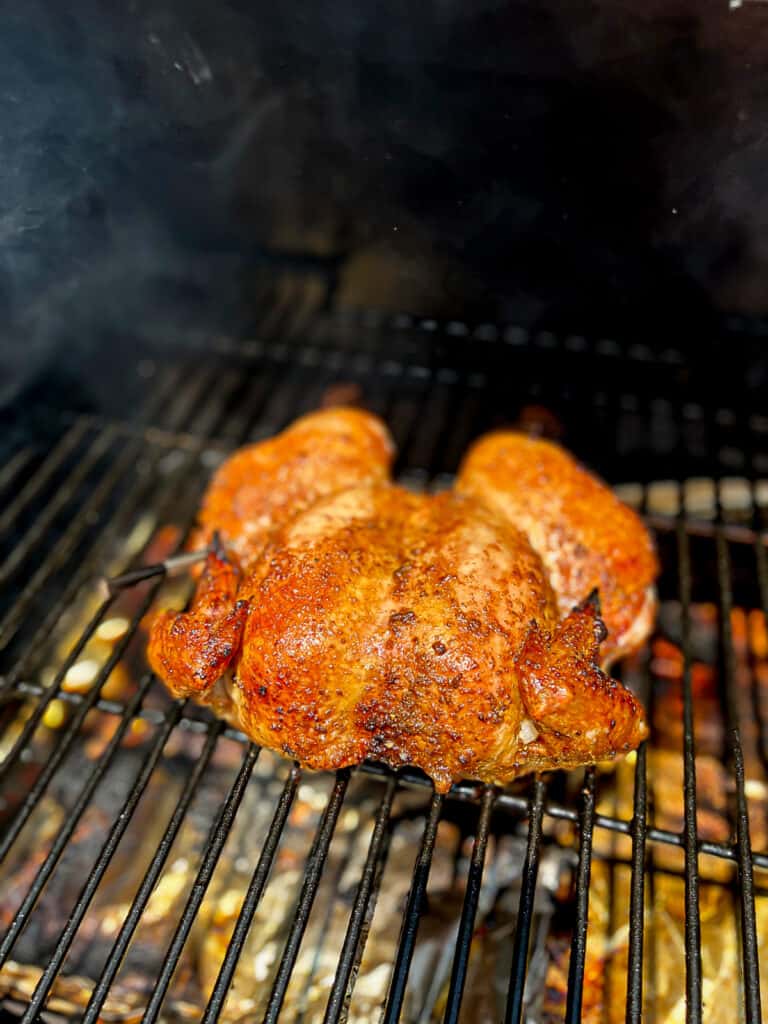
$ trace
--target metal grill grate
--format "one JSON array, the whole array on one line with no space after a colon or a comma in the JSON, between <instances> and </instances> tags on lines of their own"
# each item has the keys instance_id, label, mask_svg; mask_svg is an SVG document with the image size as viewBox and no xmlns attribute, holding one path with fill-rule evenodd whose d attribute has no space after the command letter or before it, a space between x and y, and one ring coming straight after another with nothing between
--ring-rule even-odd
<instances>
[{"instance_id":1,"label":"metal grill grate","mask_svg":"<svg viewBox=\"0 0 768 1024\"><path fill-rule=\"evenodd\" d=\"M115 675L141 660L143 621L168 581L139 572L133 586L100 592L93 579L104 569L113 575L140 566L181 548L209 472L233 445L269 434L319 402L325 389L337 381L356 381L368 406L386 417L400 446L399 474L414 486L446 484L467 441L495 422L513 418L525 400L527 379L510 393L485 370L399 361L381 354L382 329L352 359L330 346L280 354L263 345L222 353L208 361L150 367L146 399L135 419L115 423L83 416L53 423L53 445L30 435L9 452L0 475L1 678L0 683L0 856L17 888L0 902L0 991L25 1024L50 1011L90 1022L115 1018L104 1011L115 980L223 745L241 750L207 812L209 829L190 882L172 905L171 927L131 1020L177 1019L166 1005L225 849L264 756L239 734L186 702L172 701L150 675L140 673L119 692L109 691ZM765 615L768 603L762 463L768 444L747 413L693 405L674 411L671 397L610 394L586 409L561 374L549 385L542 374L535 398L558 416L568 442L616 481L641 481L626 492L657 526L663 562L662 599L674 612L681 659L682 827L655 820L653 746L637 753L630 813L601 808L601 772L588 768L576 788L558 775L503 790L463 783L443 799L415 770L393 774L375 765L338 773L326 791L274 964L261 986L260 1020L347 1020L376 905L385 889L395 803L403 793L422 793L423 827L381 1008L381 1020L478 1020L473 1006L462 1004L477 934L490 840L498 831L520 834L523 846L504 1020L510 1024L531 1016L528 973L543 852L561 825L576 845L564 1019L584 1020L589 954L590 874L595 860L607 859L605 837L629 843L623 862L630 873L626 983L621 999L627 1021L639 1021L656 995L648 990L648 938L659 849L683 851L686 1021L707 1020L708 965L702 961L701 857L732 868L727 878L739 924L740 1012L749 1023L761 1021L759 943L756 897L766 898L754 875L768 870L768 853L754 849L749 832L766 807L753 794L752 761L768 763L760 690L753 692L757 735L747 763L739 729L745 718L732 622L741 607ZM282 1012L351 788L362 776L375 797L367 812L370 835L320 1015ZM157 822L151 850L81 996L69 1005L56 986L69 972L68 957L98 893L111 883L110 866L122 844L139 842L136 814L178 733L200 739L191 768ZM443 996L416 1011L407 1003L440 822L458 819L471 840ZM245 853L248 876L221 962L196 1013L207 1022L226 1017L227 998L306 777L294 765L269 792L268 825ZM716 608L716 665L729 836L710 836L697 815L696 610L702 603ZM143 729L120 795L108 795L85 874L58 891L52 921L43 894L68 873L67 855L140 723ZM19 990L1 980L44 914L37 972ZM89 647L118 611L123 630L85 682L76 678ZM650 656L631 667L631 677L653 710L656 680ZM42 828L39 810L51 789L68 794L58 820ZM100 746L72 772L72 756L87 747L90 727L107 721ZM688 478L707 471L715 482L706 502ZM741 474L735 486L730 463L719 456L736 450ZM12 867L20 843L30 863ZM641 483L659 477L670 480L662 490Z\"/></svg>"}]
</instances>

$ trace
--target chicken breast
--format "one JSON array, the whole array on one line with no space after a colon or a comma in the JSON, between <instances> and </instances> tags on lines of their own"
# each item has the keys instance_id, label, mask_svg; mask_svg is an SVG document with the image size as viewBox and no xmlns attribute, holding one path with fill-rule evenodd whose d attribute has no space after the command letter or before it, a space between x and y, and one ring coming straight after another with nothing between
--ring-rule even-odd
<instances>
[{"instance_id":1,"label":"chicken breast","mask_svg":"<svg viewBox=\"0 0 768 1024\"><path fill-rule=\"evenodd\" d=\"M192 696L215 707L256 741L316 769L339 768L371 757L392 766L417 765L430 775L441 792L462 776L501 783L527 771L584 764L636 747L646 733L642 709L631 693L596 667L604 629L590 603L560 619L557 599L542 561L523 533L477 498L454 494L416 495L389 484L350 488L315 502L273 532L267 548L243 576L218 552L211 555L193 607L188 613L164 613L153 626L149 662L177 696Z\"/></svg>"}]
</instances>

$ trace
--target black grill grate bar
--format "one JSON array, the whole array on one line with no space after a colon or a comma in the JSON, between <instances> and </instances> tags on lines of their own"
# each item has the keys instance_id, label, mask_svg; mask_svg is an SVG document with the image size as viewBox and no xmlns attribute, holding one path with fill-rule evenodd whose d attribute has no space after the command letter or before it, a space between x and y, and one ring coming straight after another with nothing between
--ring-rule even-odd
<instances>
[{"instance_id":1,"label":"black grill grate bar","mask_svg":"<svg viewBox=\"0 0 768 1024\"><path fill-rule=\"evenodd\" d=\"M85 435L85 423L75 421L45 458L34 474L18 492L13 500L8 504L0 515L0 532L6 531L15 521L29 502L37 495L80 443Z\"/></svg>"},{"instance_id":2,"label":"black grill grate bar","mask_svg":"<svg viewBox=\"0 0 768 1024\"><path fill-rule=\"evenodd\" d=\"M649 835L648 820L649 804L653 807L653 791L649 796L648 773L649 741L639 745L636 755L633 795L633 813L631 827L632 847L631 851L630 898L628 912L627 984L626 988L625 1017L626 1024L638 1024L642 1019L644 971L646 872L654 870L653 859L648 847ZM643 656L644 667L638 693L646 710L646 719L652 728L655 718L655 693L651 671L651 652L649 646ZM641 501L643 512L647 509L647 488L643 487Z\"/></svg>"},{"instance_id":3,"label":"black grill grate bar","mask_svg":"<svg viewBox=\"0 0 768 1024\"><path fill-rule=\"evenodd\" d=\"M768 530L756 531L755 555L757 576L759 585L763 612L768 623L768 556L765 551L768 543ZM752 505L755 512L757 509L757 501L753 491Z\"/></svg>"},{"instance_id":4,"label":"black grill grate bar","mask_svg":"<svg viewBox=\"0 0 768 1024\"><path fill-rule=\"evenodd\" d=\"M697 839L698 853L736 862L737 854L732 845L724 842ZM684 848L684 837L681 833L648 825L646 832L647 842ZM632 836L632 821L598 813L593 820L596 828L628 836ZM500 810L513 813L528 813L530 801L524 796L502 792L497 795L497 805ZM579 820L579 812L556 802L546 802L544 809L544 817L575 823ZM451 790L451 800L476 803L478 799L478 785L471 783L456 783ZM23 682L3 696L9 700L25 696L37 697L48 692L41 684ZM399 777L403 785L409 788L424 789L430 785L429 779L406 770L400 770ZM97 710L119 717L125 714L127 705L121 702L107 699L99 699L94 706ZM209 720L183 715L179 724L190 731L207 734L211 726ZM155 708L145 707L137 710L136 717L153 725L161 724L164 719L163 712ZM57 699L78 707L89 697L76 692L58 691ZM388 776L388 770L375 763L365 762L358 767L361 772L382 777ZM753 866L760 869L768 869L768 853L751 850ZM249 742L245 734L228 725L222 735L244 745Z\"/></svg>"},{"instance_id":5,"label":"black grill grate bar","mask_svg":"<svg viewBox=\"0 0 768 1024\"><path fill-rule=\"evenodd\" d=\"M307 389L307 381L298 374L286 373L280 380L280 386L271 389L266 398L262 412L258 419L253 425L248 437L248 441L260 441L273 436L284 429L296 418Z\"/></svg>"},{"instance_id":6,"label":"black grill grate bar","mask_svg":"<svg viewBox=\"0 0 768 1024\"><path fill-rule=\"evenodd\" d=\"M403 406L398 407L401 401L405 403L407 399L397 392L393 392L391 399L391 407L385 415L385 420L393 425L394 437L397 452L394 467L394 475L398 476L409 467L409 460L411 449L418 441L420 427L424 414L429 395L427 383L422 381L417 393L407 404L411 407L406 410Z\"/></svg>"},{"instance_id":7,"label":"black grill grate bar","mask_svg":"<svg viewBox=\"0 0 768 1024\"><path fill-rule=\"evenodd\" d=\"M750 855L750 835L748 809L745 793L745 766L738 732L734 730L731 735L737 793L737 814L736 819L738 858L738 873L740 894L742 955L744 975L746 1020L750 1024L762 1024L760 980L760 957L757 934L754 880Z\"/></svg>"},{"instance_id":8,"label":"black grill grate bar","mask_svg":"<svg viewBox=\"0 0 768 1024\"><path fill-rule=\"evenodd\" d=\"M440 794L434 794L431 802L420 849L416 860L412 882L405 909L395 964L381 1024L395 1024L399 1020L421 915L424 907L426 890L434 849L438 826L443 807L444 797Z\"/></svg>"},{"instance_id":9,"label":"black grill grate bar","mask_svg":"<svg viewBox=\"0 0 768 1024\"><path fill-rule=\"evenodd\" d=\"M132 902L128 913L113 944L84 1013L82 1024L97 1024L102 1008L148 902L170 854L173 844L186 817L187 812L210 761L223 730L223 722L217 721L211 727L202 750L180 794L172 815ZM179 714L177 724L182 721Z\"/></svg>"},{"instance_id":10,"label":"black grill grate bar","mask_svg":"<svg viewBox=\"0 0 768 1024\"><path fill-rule=\"evenodd\" d=\"M70 914L53 952L35 989L20 1024L33 1024L43 1006L96 891L129 824L139 802L155 770L166 743L181 714L181 704L177 703L168 712L164 726L156 735L129 793L118 812L109 833L83 888Z\"/></svg>"},{"instance_id":11,"label":"black grill grate bar","mask_svg":"<svg viewBox=\"0 0 768 1024\"><path fill-rule=\"evenodd\" d=\"M29 446L20 449L12 454L0 469L0 494L4 494L5 490L14 487L16 494L20 493L17 488L18 478L33 459L37 451L35 447ZM2 504L6 504L3 499Z\"/></svg>"},{"instance_id":12,"label":"black grill grate bar","mask_svg":"<svg viewBox=\"0 0 768 1024\"><path fill-rule=\"evenodd\" d=\"M214 434L222 420L227 417L228 404L239 383L238 375L231 373L218 373L214 371L213 377L207 379L213 383L212 389L207 392L208 396L207 401L200 398L189 406L185 406L185 415L189 421L188 426L194 425L195 430L203 437Z\"/></svg>"},{"instance_id":13,"label":"black grill grate bar","mask_svg":"<svg viewBox=\"0 0 768 1024\"><path fill-rule=\"evenodd\" d=\"M46 646L45 642L55 629L63 614L82 587L101 565L100 556L106 545L120 535L121 528L126 526L129 519L140 506L152 484L148 480L144 486L138 486L100 536L96 538L90 554L80 564L78 569L73 573L60 598L53 605L48 615L44 616L40 624L25 646L25 652L16 663L0 688L0 692L16 685L24 673L28 673L36 662L45 656ZM164 490L166 497L165 505L169 504L174 492L173 481ZM33 692L27 682L28 692Z\"/></svg>"},{"instance_id":14,"label":"black grill grate bar","mask_svg":"<svg viewBox=\"0 0 768 1024\"><path fill-rule=\"evenodd\" d=\"M191 429L200 413L200 407L216 389L220 379L218 366L208 366L203 370L189 375L186 379L179 382L177 394L157 425L161 431L182 431ZM143 422L148 422L145 416Z\"/></svg>"},{"instance_id":15,"label":"black grill grate bar","mask_svg":"<svg viewBox=\"0 0 768 1024\"><path fill-rule=\"evenodd\" d=\"M600 813L594 816L595 827L629 836L632 834L632 822ZM711 855L728 860L736 860L736 855L731 844L698 839L697 846L699 853ZM530 801L524 796L502 792L497 796L497 805L500 809L517 813L528 813ZM684 838L680 833L656 827L649 827L646 834L649 841L680 847L684 847ZM544 809L545 817L575 823L579 822L579 812L555 802L546 802ZM470 783L457 783L451 789L451 799L476 803L478 795L478 785ZM429 780L406 769L399 772L403 785L425 788L429 785ZM365 762L360 769L369 774L386 775L387 769L375 763ZM756 867L768 867L768 854L753 851L753 862Z\"/></svg>"},{"instance_id":16,"label":"black grill grate bar","mask_svg":"<svg viewBox=\"0 0 768 1024\"><path fill-rule=\"evenodd\" d=\"M300 292L293 303L293 316L285 325L280 332L283 337L294 338L305 336L317 318L318 311L329 303L329 282L318 278L301 281Z\"/></svg>"},{"instance_id":17,"label":"black grill grate bar","mask_svg":"<svg viewBox=\"0 0 768 1024\"><path fill-rule=\"evenodd\" d=\"M300 767L294 764L282 791L275 811L256 867L251 879L213 989L202 1019L202 1024L210 1024L219 1019L256 910L270 875L274 860L297 790L301 775Z\"/></svg>"},{"instance_id":18,"label":"black grill grate bar","mask_svg":"<svg viewBox=\"0 0 768 1024\"><path fill-rule=\"evenodd\" d=\"M76 466L67 476L33 522L25 530L23 541L15 546L0 568L0 580L6 579L24 560L45 535L50 525L108 449L117 436L116 428L107 425L92 441L85 455L80 457ZM74 422L42 465L15 500L0 516L0 533L8 529L31 499L37 495L69 456L73 454L85 436L88 425L87 420L80 418ZM161 408L173 386L178 375L169 373L152 394L144 409L142 419L149 422Z\"/></svg>"},{"instance_id":19,"label":"black grill grate bar","mask_svg":"<svg viewBox=\"0 0 768 1024\"><path fill-rule=\"evenodd\" d=\"M130 706L95 765L72 807L68 811L63 823L43 862L37 871L18 910L0 944L0 968L4 964L50 876L55 869L59 859L84 813L99 783L104 777L119 749L120 745L134 718L135 713L143 700L152 682L152 677L149 673L143 680L132 700Z\"/></svg>"},{"instance_id":20,"label":"black grill grate bar","mask_svg":"<svg viewBox=\"0 0 768 1024\"><path fill-rule=\"evenodd\" d=\"M272 363L267 365L257 377L249 380L249 386L243 401L237 404L228 413L220 429L222 439L227 443L240 443L251 435L271 395L283 386L292 366L288 363Z\"/></svg>"},{"instance_id":21,"label":"black grill grate bar","mask_svg":"<svg viewBox=\"0 0 768 1024\"><path fill-rule=\"evenodd\" d=\"M752 670L752 699L754 712L758 730L758 747L765 774L768 775L768 722L761 706L760 693L760 682L753 665ZM766 542L768 535L764 530L760 535L754 549L756 570L760 595L760 605L765 623L768 624L768 557L766 553ZM753 484L752 502L753 506L754 518L758 518L758 506Z\"/></svg>"},{"instance_id":22,"label":"black grill grate bar","mask_svg":"<svg viewBox=\"0 0 768 1024\"><path fill-rule=\"evenodd\" d=\"M590 768L585 771L580 812L580 829L579 856L576 876L574 929L570 953L567 997L565 1019L566 1024L577 1024L581 1019L587 940L590 878L595 806L595 768Z\"/></svg>"},{"instance_id":23,"label":"black grill grate bar","mask_svg":"<svg viewBox=\"0 0 768 1024\"><path fill-rule=\"evenodd\" d=\"M344 769L336 773L336 779L319 825L308 857L301 889L289 932L272 988L262 1024L275 1024L278 1020L286 993L313 905L330 845L350 778L350 769Z\"/></svg>"},{"instance_id":24,"label":"black grill grate bar","mask_svg":"<svg viewBox=\"0 0 768 1024\"><path fill-rule=\"evenodd\" d=\"M736 862L737 856L732 845L722 842L699 839L697 845L698 853ZM598 812L594 818L595 827L632 837L632 821ZM647 826L646 839L651 842L683 848L685 839L682 834L671 830ZM502 792L497 795L497 806L504 811L526 814L530 806L527 798L516 794ZM547 802L544 809L545 816L552 819L577 823L579 818L577 811L556 802ZM37 697L47 693L47 688L35 683L21 682L5 696L6 701L28 696ZM472 783L455 783L451 790L451 798L456 801L477 803L478 798L478 786ZM127 705L122 702L109 699L99 699L94 706L102 712L119 717L125 714ZM405 787L421 789L430 786L429 779L406 770L401 770L399 777ZM205 719L183 715L179 725L194 732L207 733L211 724ZM163 722L163 712L155 708L145 707L137 710L136 717L155 725ZM60 691L56 699L78 707L89 697L76 692ZM363 773L386 777L389 771L376 763L366 762L358 767ZM222 735L242 744L249 742L247 736L229 725ZM768 854L752 850L752 860L755 868L768 869Z\"/></svg>"},{"instance_id":25,"label":"black grill grate bar","mask_svg":"<svg viewBox=\"0 0 768 1024\"><path fill-rule=\"evenodd\" d=\"M752 679L752 701L753 711L758 731L757 739L759 752L765 774L768 776L768 722L761 706L760 682L754 663L751 667ZM760 542L755 544L755 556L756 572L760 595L760 605L765 621L768 625L768 563L765 546L761 537ZM753 498L753 507L756 513L757 505Z\"/></svg>"},{"instance_id":26,"label":"black grill grate bar","mask_svg":"<svg viewBox=\"0 0 768 1024\"><path fill-rule=\"evenodd\" d=\"M735 779L736 798L735 819L740 906L741 940L746 1024L761 1024L761 1000L754 883L751 853L750 827L745 789L745 771L740 732L738 727L739 713L736 692L736 670L731 618L733 607L731 579L731 565L727 541L718 533L717 546L718 581L720 593L720 625L723 668L721 675L721 692L724 704L728 760Z\"/></svg>"},{"instance_id":27,"label":"black grill grate bar","mask_svg":"<svg viewBox=\"0 0 768 1024\"><path fill-rule=\"evenodd\" d=\"M504 1024L520 1024L523 1012L525 983L527 973L528 955L538 873L546 792L546 785L538 775L534 780L529 810L529 823L525 858L523 869L513 949L509 989Z\"/></svg>"},{"instance_id":28,"label":"black grill grate bar","mask_svg":"<svg viewBox=\"0 0 768 1024\"><path fill-rule=\"evenodd\" d=\"M116 436L113 430L108 427L94 437L83 457L79 458L76 465L63 483L59 486L51 500L46 503L32 523L27 527L23 540L15 545L0 566L0 583L7 581L20 567L48 532L50 525L62 511L73 496L77 494L81 486L108 451Z\"/></svg>"},{"instance_id":29,"label":"black grill grate bar","mask_svg":"<svg viewBox=\"0 0 768 1024\"><path fill-rule=\"evenodd\" d=\"M462 379L456 390L456 401L451 409L444 437L440 445L438 457L434 467L435 475L441 483L450 484L467 448L467 438L474 439L479 435L481 416L486 410L476 393L472 391L466 378Z\"/></svg>"},{"instance_id":30,"label":"black grill grate bar","mask_svg":"<svg viewBox=\"0 0 768 1024\"><path fill-rule=\"evenodd\" d=\"M714 539L717 535L721 535L728 541L739 544L753 544L757 543L764 547L768 544L768 537L758 529L751 526L734 523L715 523L710 521L686 517L686 531L690 537ZM646 524L658 532L675 533L677 526L677 517L670 515L658 515L652 514L643 517Z\"/></svg>"},{"instance_id":31,"label":"black grill grate bar","mask_svg":"<svg viewBox=\"0 0 768 1024\"><path fill-rule=\"evenodd\" d=\"M16 600L0 623L0 648L4 647L15 634L34 598L58 569L65 564L92 523L86 515L76 516L42 563L28 579ZM129 465L128 458L122 460L118 472L109 472L101 481L97 491L92 495L90 506L95 515L99 514L101 504L108 499L112 489Z\"/></svg>"},{"instance_id":32,"label":"black grill grate bar","mask_svg":"<svg viewBox=\"0 0 768 1024\"><path fill-rule=\"evenodd\" d=\"M45 641L49 639L63 615L85 582L91 570L91 560L87 559L81 564L80 571L74 573L59 600L55 602L48 614L44 616L25 647L25 652L16 662L8 676L0 682L0 695L9 694L16 690L31 696L36 696L44 693L46 688L31 682L22 682L22 676L31 671L36 659L41 660L45 655ZM61 693L62 699L77 698L78 694Z\"/></svg>"},{"instance_id":33,"label":"black grill grate bar","mask_svg":"<svg viewBox=\"0 0 768 1024\"><path fill-rule=\"evenodd\" d=\"M266 314L260 317L256 331L259 340L278 338L283 338L292 319L301 311L305 290L304 282L288 275L283 275L270 290L264 301L264 305L267 309Z\"/></svg>"},{"instance_id":34,"label":"black grill grate bar","mask_svg":"<svg viewBox=\"0 0 768 1024\"><path fill-rule=\"evenodd\" d=\"M647 744L643 743L638 750L635 770L632 830L632 858L630 892L626 1014L626 1024L639 1024L642 1018L645 878L647 829Z\"/></svg>"},{"instance_id":35,"label":"black grill grate bar","mask_svg":"<svg viewBox=\"0 0 768 1024\"><path fill-rule=\"evenodd\" d=\"M702 1020L702 977L697 824L696 772L692 684L691 592L692 587L689 539L685 529L684 512L684 492L680 489L679 498L681 513L677 531L678 581L681 612L681 644L683 656L683 746L684 798L685 904L686 996L686 1024L696 1024Z\"/></svg>"},{"instance_id":36,"label":"black grill grate bar","mask_svg":"<svg viewBox=\"0 0 768 1024\"><path fill-rule=\"evenodd\" d=\"M81 514L75 517L41 564L25 584L14 603L0 624L0 648L10 639L24 618L25 612L36 595L59 568L67 562L87 532L103 518L105 507L123 478L143 452L145 444L143 436L139 435L131 440L123 448L88 498L87 508L81 509ZM191 387L183 389L180 397L184 399L183 408L185 413L194 411L195 403L209 381L215 385L214 374L194 377ZM101 436L118 437L114 427L106 426ZM108 532L115 518L110 518L102 526L103 532ZM173 426L178 423L173 412ZM92 545L99 541L96 533ZM178 401L173 408L178 411Z\"/></svg>"},{"instance_id":37,"label":"black grill grate bar","mask_svg":"<svg viewBox=\"0 0 768 1024\"><path fill-rule=\"evenodd\" d=\"M384 794L376 817L364 867L345 935L322 1024L339 1024L346 1002L351 998L356 971L362 957L367 929L374 910L377 886L380 881L388 848L389 824L393 802L398 781L396 776L391 775L387 780Z\"/></svg>"},{"instance_id":38,"label":"black grill grate bar","mask_svg":"<svg viewBox=\"0 0 768 1024\"><path fill-rule=\"evenodd\" d=\"M96 703L101 689L121 657L142 617L150 606L160 583L149 589L134 615L130 628L115 646L109 658L102 667L89 693L60 735L56 746L47 758L45 766L36 780L0 844L0 864L4 858L44 792L57 769L77 738L80 729L88 712ZM3 764L0 773L0 781L4 781L11 767L17 760L25 744L40 721L47 707L53 699L63 677L59 671L56 683L37 705ZM27 733L24 745L20 741Z\"/></svg>"},{"instance_id":39,"label":"black grill grate bar","mask_svg":"<svg viewBox=\"0 0 768 1024\"><path fill-rule=\"evenodd\" d=\"M409 465L423 467L431 479L436 477L440 469L441 455L454 424L451 412L459 406L459 390L455 382L449 385L445 384L440 388L427 389L419 419L420 427L414 439L408 459Z\"/></svg>"},{"instance_id":40,"label":"black grill grate bar","mask_svg":"<svg viewBox=\"0 0 768 1024\"><path fill-rule=\"evenodd\" d=\"M607 828L620 833L632 836L633 840L633 866L637 850L636 833L637 811L637 788L634 795L636 801L634 818L632 822L626 822L619 819L595 814L593 808L593 826ZM743 851L738 844L731 846L704 842L695 839L695 849L701 852L713 852L718 856L736 861L743 855ZM572 821L578 819L578 813L569 808L562 807L556 804L550 805L546 803L545 795L542 789L541 800L541 816L548 815L552 817ZM647 829L647 841L656 841L684 846L687 840L686 832L679 834L659 829ZM498 806L507 809L513 808L531 810L529 802L525 797L508 794L500 794ZM479 787L474 787L466 784L457 788L453 795L460 799L471 799L476 801L480 792ZM198 730L207 730L210 737L212 726L208 723L197 720L187 719L182 713L179 718L179 722L183 721ZM162 713L149 709L137 709L137 717L143 717L151 721L156 720L158 715L163 718ZM81 695L60 693L61 697L79 705L84 701ZM761 858L768 867L768 855L754 854L754 864L761 865ZM222 729L222 733L229 735L231 734L241 741L246 739L228 729ZM123 714L127 711L125 705L113 705L118 714ZM691 520L685 519L685 526L686 534L690 535ZM417 780L408 778L404 772L403 781L408 786ZM106 707L111 703L98 700L95 706ZM746 850L747 858L750 858L749 839L747 834ZM421 459L424 446L423 438L419 442L420 446L419 455ZM639 934L642 942L642 915L639 924ZM734 762L734 769L738 776L738 764ZM433 431L429 436L441 436L439 430L435 435ZM237 961L237 955L233 961L233 971ZM414 402L421 408L427 408L427 406ZM207 421L201 417L197 422L203 423ZM523 975L525 971L525 957L523 963ZM208 411L212 413L213 409L209 404ZM642 999L642 987L638 998ZM640 756L638 756L638 770L639 772ZM742 759L742 782L743 780L743 757ZM694 816L694 838L695 836L695 814ZM642 897L639 904L642 911ZM642 961L642 947L639 957ZM760 550L764 549L760 540ZM538 845L535 851L538 858ZM30 694L34 688L29 686ZM736 753L733 760L737 762ZM645 770L645 762L642 769ZM364 770L368 770L367 766Z\"/></svg>"},{"instance_id":41,"label":"black grill grate bar","mask_svg":"<svg viewBox=\"0 0 768 1024\"><path fill-rule=\"evenodd\" d=\"M193 374L185 373L183 367L173 365L169 367L163 367L160 372L163 378L155 389L165 395L170 387L166 402L161 408L157 427L168 429L175 429L188 421L190 414L199 398L206 393L202 384L202 379L211 377L210 365ZM154 421L143 412L139 422L146 424Z\"/></svg>"},{"instance_id":42,"label":"black grill grate bar","mask_svg":"<svg viewBox=\"0 0 768 1024\"><path fill-rule=\"evenodd\" d=\"M63 593L25 646L26 653L18 662L0 688L13 686L24 672L28 672L35 657L43 657L45 652L44 641L55 627L63 612L89 577L100 567L108 545L129 530L132 518L142 507L149 493L153 491L157 499L156 510L159 521L169 508L179 502L178 483L192 464L195 457L193 452L185 452L180 466L163 487L158 488L153 475L164 454L164 450L156 450L147 462L144 478L131 492L91 546L91 551L73 574ZM226 406L219 391L213 390L214 399L199 410L199 415L217 420L226 414ZM138 455L144 448L144 439L138 439L130 445L131 453ZM194 490L198 491L197 485L193 482Z\"/></svg>"},{"instance_id":43,"label":"black grill grate bar","mask_svg":"<svg viewBox=\"0 0 768 1024\"><path fill-rule=\"evenodd\" d=\"M495 790L493 786L485 786L481 797L480 812L476 835L474 841L462 910L457 936L444 1020L445 1024L458 1024L459 1017L465 985L471 945L481 888L491 819L494 808Z\"/></svg>"},{"instance_id":44,"label":"black grill grate bar","mask_svg":"<svg viewBox=\"0 0 768 1024\"><path fill-rule=\"evenodd\" d=\"M16 740L0 765L0 784L4 781L11 768L16 762L22 751L26 747L39 724L48 706L59 690L65 676L97 629L115 599L108 596L96 610L66 657L49 687L41 688L41 699L24 725ZM93 691L79 703L87 709L90 701L96 701L100 688L94 687ZM127 644L130 634L130 629L122 639L119 648L121 653Z\"/></svg>"},{"instance_id":45,"label":"black grill grate bar","mask_svg":"<svg viewBox=\"0 0 768 1024\"><path fill-rule=\"evenodd\" d=\"M250 779L261 749L255 745L250 744L242 761L240 769L214 822L202 856L202 860L188 898L167 951L151 996L142 1018L143 1024L149 1024L157 1020L166 994L185 944L207 890Z\"/></svg>"}]
</instances>

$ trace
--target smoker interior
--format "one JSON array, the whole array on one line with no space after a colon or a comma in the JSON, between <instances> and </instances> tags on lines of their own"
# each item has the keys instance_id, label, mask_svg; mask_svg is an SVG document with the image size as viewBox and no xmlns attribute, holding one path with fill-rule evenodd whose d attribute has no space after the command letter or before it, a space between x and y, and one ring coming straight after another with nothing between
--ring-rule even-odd
<instances>
[{"instance_id":1,"label":"smoker interior","mask_svg":"<svg viewBox=\"0 0 768 1024\"><path fill-rule=\"evenodd\" d=\"M42 388L9 414L2 433L0 595L0 994L7 1019L340 1021L716 1020L717 1002L746 1021L761 1021L759 948L768 922L766 663L768 421L749 396L749 349L705 353L697 370L673 347L528 333L504 326L310 310L289 301L268 310L248 343L219 339L158 354L123 346L105 360L115 381L107 400ZM442 798L417 771L392 772L373 764L325 778L284 763L190 703L171 700L142 660L147 619L154 607L185 601L189 581L147 574L132 585L106 590L102 579L157 562L182 547L209 474L234 447L269 435L334 394L353 396L388 422L398 445L397 477L411 488L445 488L469 440L495 425L521 423L558 437L640 509L655 529L663 564L657 636L621 670L648 705L654 736L626 765L520 781L502 791L466 781ZM734 937L730 989L721 988L729 965L711 950L711 888ZM656 941L674 902L680 948L675 993ZM407 886L392 893L394 863L407 863ZM674 901L659 909L658 892L676 886ZM597 898L611 922L595 919Z\"/></svg>"}]
</instances>

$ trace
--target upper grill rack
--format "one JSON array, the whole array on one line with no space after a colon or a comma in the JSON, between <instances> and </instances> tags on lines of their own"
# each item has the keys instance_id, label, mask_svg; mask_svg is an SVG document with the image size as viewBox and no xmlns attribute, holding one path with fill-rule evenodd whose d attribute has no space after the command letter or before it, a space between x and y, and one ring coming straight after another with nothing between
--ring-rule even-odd
<instances>
[{"instance_id":1,"label":"upper grill rack","mask_svg":"<svg viewBox=\"0 0 768 1024\"><path fill-rule=\"evenodd\" d=\"M115 808L82 891L61 912L59 936L21 1015L29 1023L42 1012L74 939L175 729L183 727L200 733L204 745L194 771L186 780L91 993L83 1020L95 1022L219 743L234 738L244 744L237 771L212 820L210 833L141 1018L156 1021L260 754L240 736L186 703L164 700L152 678L144 675L127 699L106 698L101 692L139 634L141 623L162 585L161 578L138 586L127 629L85 690L71 692L64 685L68 673L112 610L119 595L105 596L47 681L37 678L54 641L66 633L71 606L101 570L121 571L151 555L155 533L138 530L150 507L154 524L174 523L176 547L182 543L207 475L228 447L272 432L319 401L326 386L355 377L355 369L335 361L319 368L266 357L247 368L211 362L191 375L184 366L156 367L141 414L129 424L74 417L47 453L32 438L9 453L0 476L2 512L0 636L3 645L0 726L11 739L0 767L0 793L20 792L0 832L0 861L9 857L45 793L80 741L88 713L97 710L113 718L117 728L91 767L9 920L0 944L0 963L6 963L34 915L36 905L136 720L148 721L154 730L126 795ZM733 511L720 500L724 488L716 486L709 545L714 568L707 597L718 604L721 707L732 788L732 840L714 841L698 834L693 685L694 642L691 612L698 564L681 484L667 530L663 593L679 603L683 665L682 746L684 770L684 825L679 831L653 824L647 750L642 748L635 763L633 815L599 814L597 772L588 768L575 802L556 780L536 779L527 788L501 792L467 783L429 801L382 1019L401 1019L438 826L448 807L459 801L478 805L465 891L443 1019L459 1019L492 819L508 814L528 826L505 1021L520 1021L542 843L548 821L578 823L576 893L565 1019L582 1019L591 865L595 832L616 832L632 839L626 1020L639 1021L643 1010L644 921L648 862L656 845L682 848L684 856L687 1021L703 1020L699 857L707 854L736 865L735 897L740 919L744 1019L761 1021L754 869L768 869L768 853L752 848L731 619L736 594L755 592L764 614L768 600L763 511L756 484L766 447L746 415L701 414L687 419L708 437L700 465L737 444L750 503ZM425 487L447 480L466 442L498 417L512 418L522 400L486 383L432 370L392 373L378 363L359 375L367 404L388 418L400 445L400 474ZM371 838L326 1007L325 1021L345 1020L372 910L378 896L394 798L404 786L427 784L418 774L365 767L382 778ZM350 772L338 773L321 816L262 1019L278 1020L350 782ZM219 1016L301 782L301 772L294 767L285 781L203 1018L210 1022ZM30 784L20 773L27 754L57 701L71 707L41 771ZM683 429L669 442L654 417L660 406L638 400L627 412L657 439L670 467L692 463ZM752 544L735 543L727 534L734 518L751 529ZM642 451L632 463L640 480L659 451ZM556 406L570 443L568 411L574 400L567 396ZM637 678L649 698L653 680L646 664ZM637 491L641 508L648 506L648 489ZM759 721L759 742L765 751L766 729ZM127 537L135 537L134 550L124 550Z\"/></svg>"}]
</instances>

